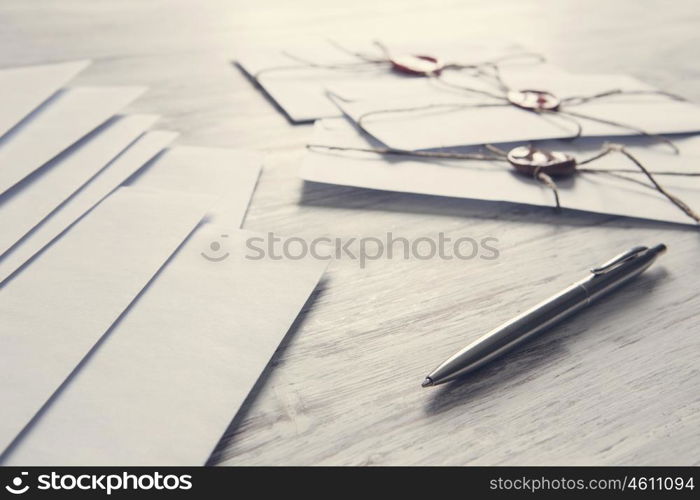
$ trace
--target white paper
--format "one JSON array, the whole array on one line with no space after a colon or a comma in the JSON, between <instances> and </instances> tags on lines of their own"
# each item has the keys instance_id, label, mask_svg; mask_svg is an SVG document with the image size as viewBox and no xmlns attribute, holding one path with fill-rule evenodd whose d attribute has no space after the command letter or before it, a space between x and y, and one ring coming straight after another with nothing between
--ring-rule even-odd
<instances>
[{"instance_id":1,"label":"white paper","mask_svg":"<svg viewBox=\"0 0 700 500\"><path fill-rule=\"evenodd\" d=\"M115 189L177 137L177 133L166 131L153 131L144 134L105 168L57 208L29 233L0 258L0 285L58 237L72 224Z\"/></svg>"},{"instance_id":2,"label":"white paper","mask_svg":"<svg viewBox=\"0 0 700 500\"><path fill-rule=\"evenodd\" d=\"M88 61L73 61L59 63L9 68L0 69L0 137L2 136L40 105L60 88L91 63Z\"/></svg>"},{"instance_id":3,"label":"white paper","mask_svg":"<svg viewBox=\"0 0 700 500\"><path fill-rule=\"evenodd\" d=\"M340 116L340 111L326 98L326 90L330 86L361 81L394 83L418 78L393 72L388 64L377 66L370 65L358 66L360 59L335 46L328 40L316 39L304 45L249 49L238 53L236 59L238 66L261 87L280 107L292 122L299 123L310 122L320 118ZM424 44L399 44L384 41L393 55L414 54L436 56L447 62L471 64L492 60L505 55L522 54L526 50L516 44L495 40L464 41L447 45ZM350 51L357 51L374 58L384 58L382 51L371 43L343 43L342 47ZM349 67L333 69L311 67L304 62L325 65L355 64Z\"/></svg>"},{"instance_id":4,"label":"white paper","mask_svg":"<svg viewBox=\"0 0 700 500\"><path fill-rule=\"evenodd\" d=\"M330 86L329 90L339 96L333 99L343 112L375 138L390 147L398 149L421 150L484 144L572 137L577 132L573 118L582 125L582 135L586 137L639 135L638 131L581 118L567 117L560 113L538 114L492 98L447 87L436 82L413 81L397 84L393 87L367 84L362 92L358 87ZM650 94L610 96L575 105L562 105L561 110L584 114L601 119L614 121L655 134L674 134L700 131L700 107L691 102L675 100L667 96ZM549 91L558 97L589 96L616 89L627 91L644 91L655 90L650 86L626 75L593 75L567 73L548 66L523 66L504 73L504 82L514 90L532 89ZM499 97L506 94L481 79L462 75L444 77L449 82L489 91Z\"/></svg>"},{"instance_id":5,"label":"white paper","mask_svg":"<svg viewBox=\"0 0 700 500\"><path fill-rule=\"evenodd\" d=\"M0 257L23 236L47 216L72 194L89 180L140 136L148 128L159 118L153 115L135 115L131 116L116 117L98 131L90 135L42 168L37 175L28 177L0 197L0 226L4 229L0 235Z\"/></svg>"},{"instance_id":6,"label":"white paper","mask_svg":"<svg viewBox=\"0 0 700 500\"><path fill-rule=\"evenodd\" d=\"M0 450L4 450L54 393L93 346L125 310L197 224L212 201L211 197L144 191L133 188L123 188L94 210L22 274L2 289L0 304L0 336L3 348L0 354L0 398L3 402L3 417L0 423Z\"/></svg>"},{"instance_id":7,"label":"white paper","mask_svg":"<svg viewBox=\"0 0 700 500\"><path fill-rule=\"evenodd\" d=\"M6 464L97 465L203 465L270 359L323 273L327 262L318 260L247 260L246 238L260 236L246 231L231 231L231 227L208 224L199 228L106 338L7 458ZM210 252L211 241L221 241L229 257L219 263L202 258L201 252ZM222 233L230 235L224 242Z\"/></svg>"},{"instance_id":8,"label":"white paper","mask_svg":"<svg viewBox=\"0 0 700 500\"><path fill-rule=\"evenodd\" d=\"M503 201L545 206L554 206L552 190L526 176L519 174L506 162L494 162L467 160L416 159L404 156L381 155L374 153L318 150L307 150L300 174L303 180L383 190L495 201ZM694 221L662 195L653 189L605 174L580 174L570 178L558 179L562 207L600 213L695 225ZM630 151L651 171L700 171L700 136L687 138L680 143L683 154L676 156L658 146L654 148L631 147ZM343 119L317 121L311 144L366 148L378 147L378 143L372 140ZM682 177L656 176L661 184L696 210L700 212L700 177ZM613 153L584 167L637 169L632 163L619 153ZM541 145L556 150L568 150L580 159L590 157L594 151L594 141L584 141L588 146L585 151L574 151L570 142L552 141ZM642 173L630 173L629 177L648 183Z\"/></svg>"},{"instance_id":9,"label":"white paper","mask_svg":"<svg viewBox=\"0 0 700 500\"><path fill-rule=\"evenodd\" d=\"M140 87L77 87L60 91L53 98L25 120L0 139L0 195L6 191L104 122L146 90Z\"/></svg>"},{"instance_id":10,"label":"white paper","mask_svg":"<svg viewBox=\"0 0 700 500\"><path fill-rule=\"evenodd\" d=\"M218 202L210 209L211 219L238 228L242 223L260 173L262 158L258 153L228 149L187 146L178 146L167 151L138 175L130 184L139 187L176 191L210 194L218 197Z\"/></svg>"}]
</instances>

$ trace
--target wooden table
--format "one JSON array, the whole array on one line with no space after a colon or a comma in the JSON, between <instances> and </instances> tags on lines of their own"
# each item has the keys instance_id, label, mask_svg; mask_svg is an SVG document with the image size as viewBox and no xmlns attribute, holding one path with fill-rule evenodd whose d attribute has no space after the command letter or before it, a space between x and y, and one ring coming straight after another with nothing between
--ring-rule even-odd
<instances>
[{"instance_id":1,"label":"wooden table","mask_svg":"<svg viewBox=\"0 0 700 500\"><path fill-rule=\"evenodd\" d=\"M384 259L370 262L364 269L350 259L336 260L212 456L214 464L700 464L700 287L697 282L700 240L694 228L575 213L555 214L549 209L387 193L304 183L295 176L311 127L290 125L230 63L238 48L263 42L281 44L312 32L347 38L438 39L491 36L513 39L548 55L550 60L573 71L622 71L700 101L698 15L696 2L521 1L471 2L418 0L330 2L326 0L237 2L147 1L0 1L0 66L91 57L96 62L77 82L83 84L148 84L152 89L129 110L163 114L160 127L181 131L180 143L253 149L267 152L267 162L244 227L282 235L384 238L387 232L413 240L423 236L498 238L499 259L461 261ZM670 250L656 269L607 301L546 334L516 354L497 362L458 385L421 390L420 382L428 370L465 343L565 285L591 265L629 246L666 242Z\"/></svg>"}]
</instances>

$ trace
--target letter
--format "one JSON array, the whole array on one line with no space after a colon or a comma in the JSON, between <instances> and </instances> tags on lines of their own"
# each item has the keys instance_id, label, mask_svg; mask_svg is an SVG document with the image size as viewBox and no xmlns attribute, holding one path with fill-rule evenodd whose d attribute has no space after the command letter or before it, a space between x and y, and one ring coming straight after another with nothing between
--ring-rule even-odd
<instances>
[{"instance_id":1,"label":"letter","mask_svg":"<svg viewBox=\"0 0 700 500\"><path fill-rule=\"evenodd\" d=\"M188 490L192 488L192 481L191 483L192 476L190 475L183 475L179 477L180 481L180 489L184 490Z\"/></svg>"},{"instance_id":2,"label":"letter","mask_svg":"<svg viewBox=\"0 0 700 500\"><path fill-rule=\"evenodd\" d=\"M154 485L154 478L149 475L143 475L139 477L138 483L139 489L148 490L152 489Z\"/></svg>"},{"instance_id":3,"label":"letter","mask_svg":"<svg viewBox=\"0 0 700 500\"><path fill-rule=\"evenodd\" d=\"M51 488L50 477L50 476L45 474L43 475L38 476L38 484L39 482L38 489L41 490L46 490Z\"/></svg>"},{"instance_id":4,"label":"letter","mask_svg":"<svg viewBox=\"0 0 700 500\"><path fill-rule=\"evenodd\" d=\"M499 258L500 254L498 248L489 246L486 244L488 241L492 241L497 244L499 241L496 237L487 237L481 240L481 245L485 250L489 250L492 254L490 256L482 255L480 258L484 260L495 260Z\"/></svg>"},{"instance_id":5,"label":"letter","mask_svg":"<svg viewBox=\"0 0 700 500\"><path fill-rule=\"evenodd\" d=\"M166 475L163 480L163 484L165 488L165 489L172 490L177 489L179 485L179 480L178 476L172 475ZM173 480L170 485L169 480Z\"/></svg>"},{"instance_id":6,"label":"letter","mask_svg":"<svg viewBox=\"0 0 700 500\"><path fill-rule=\"evenodd\" d=\"M163 476L160 472L155 472L154 476L155 480L155 484L154 486L156 490L162 490L165 488L164 487L161 483L161 478L162 480Z\"/></svg>"},{"instance_id":7,"label":"letter","mask_svg":"<svg viewBox=\"0 0 700 500\"><path fill-rule=\"evenodd\" d=\"M285 257L291 260L299 260L303 259L306 255L308 251L307 244L305 240L299 237L290 237L285 240L283 244L283 253ZM299 243L301 251L298 255L293 255L290 251L290 245L293 243Z\"/></svg>"},{"instance_id":8,"label":"letter","mask_svg":"<svg viewBox=\"0 0 700 500\"><path fill-rule=\"evenodd\" d=\"M134 474L129 474L128 472L124 472L123 476L122 487L125 489L134 489L134 490L138 489L138 477ZM132 485L130 486L128 481L132 481Z\"/></svg>"},{"instance_id":9,"label":"letter","mask_svg":"<svg viewBox=\"0 0 700 500\"><path fill-rule=\"evenodd\" d=\"M104 484L103 482L106 476L104 475L101 475L97 476L93 476L93 480L92 483L94 489L102 489L102 490L106 489Z\"/></svg>"},{"instance_id":10,"label":"letter","mask_svg":"<svg viewBox=\"0 0 700 500\"><path fill-rule=\"evenodd\" d=\"M530 489L533 493L538 490L542 488L540 479L533 479L527 481L533 485L531 486L528 485L528 489Z\"/></svg>"},{"instance_id":11,"label":"letter","mask_svg":"<svg viewBox=\"0 0 700 500\"><path fill-rule=\"evenodd\" d=\"M469 260L475 257L478 253L478 249L479 245L473 238L467 237L459 238L454 242L454 254L458 259L465 260ZM460 248L463 242L469 242L472 247L472 251L471 255L466 256L460 252Z\"/></svg>"},{"instance_id":12,"label":"letter","mask_svg":"<svg viewBox=\"0 0 700 500\"><path fill-rule=\"evenodd\" d=\"M394 239L392 232L387 232L387 259L393 259L393 246L395 242L399 242L403 243L404 256L404 260L408 260L410 257L410 245L409 241L405 238L401 237Z\"/></svg>"},{"instance_id":13,"label":"letter","mask_svg":"<svg viewBox=\"0 0 700 500\"><path fill-rule=\"evenodd\" d=\"M337 258L339 259L341 258L341 254L340 249L344 253L348 255L348 258L349 256L351 260L356 260L356 256L350 251L348 247L355 241L355 238L350 238L346 243L341 246L343 247L337 247ZM340 242L340 240L337 241Z\"/></svg>"},{"instance_id":14,"label":"letter","mask_svg":"<svg viewBox=\"0 0 700 500\"><path fill-rule=\"evenodd\" d=\"M360 248L359 252L360 256L360 268L364 269L367 260L376 260L380 258L384 250L383 246L383 242L378 238L374 237L366 237L360 239ZM366 249L365 244L369 241L376 242L377 246L377 252L373 255L368 255Z\"/></svg>"},{"instance_id":15,"label":"letter","mask_svg":"<svg viewBox=\"0 0 700 500\"><path fill-rule=\"evenodd\" d=\"M92 484L93 484L91 475L84 474L77 477L77 487L82 490L88 490L92 489ZM83 484L86 479L87 481L87 485Z\"/></svg>"},{"instance_id":16,"label":"letter","mask_svg":"<svg viewBox=\"0 0 700 500\"><path fill-rule=\"evenodd\" d=\"M437 250L435 242L431 238L425 237L420 237L413 241L411 248L413 253L414 257L420 260L429 260L433 258ZM418 251L418 245L423 241L428 243L430 247L430 252L426 255L421 255Z\"/></svg>"},{"instance_id":17,"label":"letter","mask_svg":"<svg viewBox=\"0 0 700 500\"><path fill-rule=\"evenodd\" d=\"M268 235L268 254L271 260L281 260L282 256L276 255L274 247L275 244L280 242L281 238L275 236L273 232L268 232L267 237Z\"/></svg>"},{"instance_id":18,"label":"letter","mask_svg":"<svg viewBox=\"0 0 700 500\"><path fill-rule=\"evenodd\" d=\"M438 254L440 259L445 260L452 260L453 256L445 253L445 244L451 242L451 238L445 236L443 232L438 233Z\"/></svg>"},{"instance_id":19,"label":"letter","mask_svg":"<svg viewBox=\"0 0 700 500\"><path fill-rule=\"evenodd\" d=\"M112 490L120 489L122 485L122 480L121 476L115 474L111 474L106 476L106 485L107 495L110 495ZM113 479L116 482L113 485Z\"/></svg>"},{"instance_id":20,"label":"letter","mask_svg":"<svg viewBox=\"0 0 700 500\"><path fill-rule=\"evenodd\" d=\"M73 490L76 486L76 481L77 483L75 476L69 475L63 475L60 479L60 485L62 489Z\"/></svg>"},{"instance_id":21,"label":"letter","mask_svg":"<svg viewBox=\"0 0 700 500\"><path fill-rule=\"evenodd\" d=\"M265 254L264 249L253 246L252 243L258 241L261 243L264 243L264 238L257 236L251 237L246 240L246 246L249 250L253 251L258 252L258 256L253 256L246 254L245 258L249 260L260 260L264 258Z\"/></svg>"},{"instance_id":22,"label":"letter","mask_svg":"<svg viewBox=\"0 0 700 500\"><path fill-rule=\"evenodd\" d=\"M322 255L317 253L316 248L317 250L317 245L321 242L326 242L330 245L332 244L332 240L327 237L320 237L312 240L310 246L310 253L313 258L319 260L331 260L331 254Z\"/></svg>"}]
</instances>

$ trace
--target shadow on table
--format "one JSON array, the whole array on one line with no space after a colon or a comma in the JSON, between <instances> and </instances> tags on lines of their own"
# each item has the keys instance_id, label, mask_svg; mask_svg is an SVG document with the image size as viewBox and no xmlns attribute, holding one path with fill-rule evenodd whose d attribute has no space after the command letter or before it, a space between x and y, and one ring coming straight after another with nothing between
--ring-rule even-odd
<instances>
[{"instance_id":1,"label":"shadow on table","mask_svg":"<svg viewBox=\"0 0 700 500\"><path fill-rule=\"evenodd\" d=\"M582 227L605 225L609 227L633 227L660 230L679 230L698 231L696 226L601 214L564 208L560 210L550 207L529 205L518 203L457 198L359 188L304 181L299 202L299 205L352 210L364 210L368 209L379 211L491 220L502 220L532 224L559 226Z\"/></svg>"},{"instance_id":2,"label":"shadow on table","mask_svg":"<svg viewBox=\"0 0 700 500\"><path fill-rule=\"evenodd\" d=\"M270 95L266 88L261 85L256 79L243 68L243 66L236 61L232 61L232 66L238 69L243 76L258 90L259 90L269 104L271 104L280 114L284 116L291 125L313 124L314 120L310 119L310 120L295 121L283 107L276 101L272 95Z\"/></svg>"},{"instance_id":3,"label":"shadow on table","mask_svg":"<svg viewBox=\"0 0 700 500\"><path fill-rule=\"evenodd\" d=\"M278 362L281 355L288 347L305 321L306 312L312 308L314 304L324 292L326 288L328 278L323 278L319 283L304 305L301 311L290 328L241 406L206 463L206 465L214 465L231 457L227 452L230 443L235 437L241 424L248 415L256 397L263 389L273 369Z\"/></svg>"},{"instance_id":4,"label":"shadow on table","mask_svg":"<svg viewBox=\"0 0 700 500\"><path fill-rule=\"evenodd\" d=\"M428 400L425 411L428 415L435 415L489 397L497 397L512 388L538 377L539 373L555 366L561 367L563 361L570 353L569 345L582 335L595 335L598 327L604 325L608 326L620 321L619 314L632 314L645 304L645 297L649 297L668 274L662 267L649 272L624 285L622 289L603 298L561 325L555 326L520 348L495 360L482 368L444 385L427 389L435 392ZM567 327L565 335L561 330L565 323Z\"/></svg>"}]
</instances>

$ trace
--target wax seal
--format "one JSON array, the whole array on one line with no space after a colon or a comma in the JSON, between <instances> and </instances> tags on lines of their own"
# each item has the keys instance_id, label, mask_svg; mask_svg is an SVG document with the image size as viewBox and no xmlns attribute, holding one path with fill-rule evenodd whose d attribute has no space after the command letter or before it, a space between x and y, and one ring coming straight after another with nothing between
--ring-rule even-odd
<instances>
[{"instance_id":1,"label":"wax seal","mask_svg":"<svg viewBox=\"0 0 700 500\"><path fill-rule=\"evenodd\" d=\"M508 152L507 158L509 162L515 169L524 174L532 176L537 172L542 172L552 176L563 176L575 174L576 165L576 161L574 157L563 152L551 151L525 146L521 146L515 148Z\"/></svg>"},{"instance_id":2,"label":"wax seal","mask_svg":"<svg viewBox=\"0 0 700 500\"><path fill-rule=\"evenodd\" d=\"M401 55L390 59L393 69L398 72L408 74L422 76L427 76L432 74L439 75L444 67L444 63L439 59L435 57L424 55Z\"/></svg>"},{"instance_id":3,"label":"wax seal","mask_svg":"<svg viewBox=\"0 0 700 500\"><path fill-rule=\"evenodd\" d=\"M561 103L560 99L550 92L535 90L517 90L508 92L507 98L510 103L520 108L532 111L553 111L558 109Z\"/></svg>"}]
</instances>

